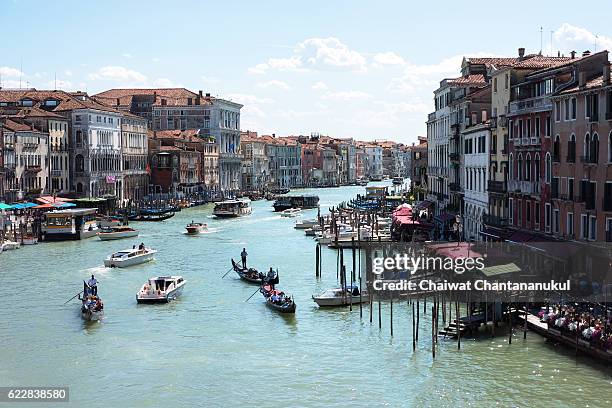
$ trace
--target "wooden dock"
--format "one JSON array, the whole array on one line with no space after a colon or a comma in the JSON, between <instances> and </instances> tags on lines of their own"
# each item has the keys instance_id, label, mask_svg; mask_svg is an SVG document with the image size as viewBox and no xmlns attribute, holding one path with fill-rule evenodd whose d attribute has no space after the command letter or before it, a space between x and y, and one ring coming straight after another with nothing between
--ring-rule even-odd
<instances>
[{"instance_id":1,"label":"wooden dock","mask_svg":"<svg viewBox=\"0 0 612 408\"><path fill-rule=\"evenodd\" d=\"M565 335L558 330L549 328L547 324L543 322L536 316L532 314L527 314L527 325L529 329L551 340L565 345L572 348L576 351L576 354L581 353L585 354L605 362L612 363L612 350L605 350L592 346L588 341L584 340L578 336L572 337ZM525 315L520 313L516 316L523 325L525 320Z\"/></svg>"}]
</instances>

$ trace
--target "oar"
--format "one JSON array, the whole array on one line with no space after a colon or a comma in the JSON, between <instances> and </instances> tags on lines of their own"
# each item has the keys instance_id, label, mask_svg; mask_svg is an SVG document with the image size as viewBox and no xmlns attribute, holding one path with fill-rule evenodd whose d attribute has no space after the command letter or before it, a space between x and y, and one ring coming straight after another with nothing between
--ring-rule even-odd
<instances>
[{"instance_id":1,"label":"oar","mask_svg":"<svg viewBox=\"0 0 612 408\"><path fill-rule=\"evenodd\" d=\"M256 293L260 291L260 288L258 288L254 293L245 300L245 302L249 302L247 301L250 300Z\"/></svg>"},{"instance_id":2,"label":"oar","mask_svg":"<svg viewBox=\"0 0 612 408\"><path fill-rule=\"evenodd\" d=\"M233 265L222 277L222 279L233 270Z\"/></svg>"},{"instance_id":3,"label":"oar","mask_svg":"<svg viewBox=\"0 0 612 408\"><path fill-rule=\"evenodd\" d=\"M75 298L83 292L81 291L80 290L77 294L72 297L67 301L63 304L65 305L66 304Z\"/></svg>"}]
</instances>

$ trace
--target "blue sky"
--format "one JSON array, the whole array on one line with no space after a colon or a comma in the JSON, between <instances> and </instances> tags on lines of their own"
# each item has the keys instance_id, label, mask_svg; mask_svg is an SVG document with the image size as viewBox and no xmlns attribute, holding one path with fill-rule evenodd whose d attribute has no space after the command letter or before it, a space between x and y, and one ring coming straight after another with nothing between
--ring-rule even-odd
<instances>
[{"instance_id":1,"label":"blue sky","mask_svg":"<svg viewBox=\"0 0 612 408\"><path fill-rule=\"evenodd\" d=\"M425 134L426 114L433 110L432 92L441 78L457 76L462 55L483 55L514 56L521 45L531 52L540 51L540 27L543 27L543 52L550 53L552 31L554 52L593 50L597 35L597 49L612 49L612 29L606 17L612 15L612 5L605 1L589 1L581 11L576 2L513 2L504 4L504 11L491 2L426 2L421 4L405 1L181 1L172 6L170 1L107 1L101 2L0 0L0 24L3 34L0 44L0 72L3 87L31 86L41 89L58 88L94 93L114 87L183 86L195 91L199 90L243 103L242 129L283 135L319 133L342 137L354 137L366 140L391 139L408 143Z\"/></svg>"}]
</instances>

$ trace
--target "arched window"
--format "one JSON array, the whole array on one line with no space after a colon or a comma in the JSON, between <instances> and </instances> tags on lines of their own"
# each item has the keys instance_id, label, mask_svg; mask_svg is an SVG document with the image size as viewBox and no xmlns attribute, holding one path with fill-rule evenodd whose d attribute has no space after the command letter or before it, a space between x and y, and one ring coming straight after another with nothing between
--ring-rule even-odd
<instances>
[{"instance_id":1,"label":"arched window","mask_svg":"<svg viewBox=\"0 0 612 408\"><path fill-rule=\"evenodd\" d=\"M77 147L79 147L81 146L83 141L82 132L81 130L77 130L76 133L76 143Z\"/></svg>"},{"instance_id":2,"label":"arched window","mask_svg":"<svg viewBox=\"0 0 612 408\"><path fill-rule=\"evenodd\" d=\"M75 171L78 172L84 172L84 159L82 155L79 154L75 156Z\"/></svg>"},{"instance_id":3,"label":"arched window","mask_svg":"<svg viewBox=\"0 0 612 408\"><path fill-rule=\"evenodd\" d=\"M514 166L513 153L510 153L509 158L509 179L513 179L515 173ZM612 134L611 132L611 136L612 138Z\"/></svg>"},{"instance_id":4,"label":"arched window","mask_svg":"<svg viewBox=\"0 0 612 408\"><path fill-rule=\"evenodd\" d=\"M611 131L608 138L608 162L612 162L612 131Z\"/></svg>"},{"instance_id":5,"label":"arched window","mask_svg":"<svg viewBox=\"0 0 612 408\"><path fill-rule=\"evenodd\" d=\"M555 137L553 147L553 161L556 162L560 162L560 136L557 134Z\"/></svg>"},{"instance_id":6,"label":"arched window","mask_svg":"<svg viewBox=\"0 0 612 408\"><path fill-rule=\"evenodd\" d=\"M531 161L531 157L530 153L527 153L526 157L525 170L525 180L530 181L532 181L532 176Z\"/></svg>"},{"instance_id":7,"label":"arched window","mask_svg":"<svg viewBox=\"0 0 612 408\"><path fill-rule=\"evenodd\" d=\"M533 178L535 182L539 182L540 180L541 170L541 162L539 153L536 153L534 157L534 176Z\"/></svg>"},{"instance_id":8,"label":"arched window","mask_svg":"<svg viewBox=\"0 0 612 408\"><path fill-rule=\"evenodd\" d=\"M518 155L517 166L517 179L520 181L524 179L523 176L523 160L522 153L519 153Z\"/></svg>"},{"instance_id":9,"label":"arched window","mask_svg":"<svg viewBox=\"0 0 612 408\"><path fill-rule=\"evenodd\" d=\"M597 133L594 133L592 137L590 155L590 163L598 163L599 147L599 137Z\"/></svg>"},{"instance_id":10,"label":"arched window","mask_svg":"<svg viewBox=\"0 0 612 408\"><path fill-rule=\"evenodd\" d=\"M546 164L545 171L545 182L550 184L551 180L552 168L552 163L551 156L549 152L547 152L546 155L546 161L545 166Z\"/></svg>"},{"instance_id":11,"label":"arched window","mask_svg":"<svg viewBox=\"0 0 612 408\"><path fill-rule=\"evenodd\" d=\"M81 182L79 182L78 184L77 182L76 189L77 193L82 193L83 191L83 186Z\"/></svg>"},{"instance_id":12,"label":"arched window","mask_svg":"<svg viewBox=\"0 0 612 408\"><path fill-rule=\"evenodd\" d=\"M583 150L584 162L588 162L590 158L591 146L591 138L589 133L585 134Z\"/></svg>"},{"instance_id":13,"label":"arched window","mask_svg":"<svg viewBox=\"0 0 612 408\"><path fill-rule=\"evenodd\" d=\"M569 140L568 139L568 144L567 159L566 157L567 162L571 163L575 163L576 159L576 138L574 134L571 134Z\"/></svg>"}]
</instances>

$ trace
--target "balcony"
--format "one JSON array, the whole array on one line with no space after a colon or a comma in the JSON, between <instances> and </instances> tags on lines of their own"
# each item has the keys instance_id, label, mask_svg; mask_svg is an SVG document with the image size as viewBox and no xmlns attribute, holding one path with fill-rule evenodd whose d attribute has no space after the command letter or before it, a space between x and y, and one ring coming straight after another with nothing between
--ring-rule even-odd
<instances>
[{"instance_id":1,"label":"balcony","mask_svg":"<svg viewBox=\"0 0 612 408\"><path fill-rule=\"evenodd\" d=\"M62 175L62 170L51 170L51 172L50 172L52 177L61 177Z\"/></svg>"},{"instance_id":2,"label":"balcony","mask_svg":"<svg viewBox=\"0 0 612 408\"><path fill-rule=\"evenodd\" d=\"M576 197L573 196L566 193L562 194L560 194L559 193L558 198L563 201L567 201L572 202L576 200Z\"/></svg>"},{"instance_id":3,"label":"balcony","mask_svg":"<svg viewBox=\"0 0 612 408\"><path fill-rule=\"evenodd\" d=\"M521 139L517 137L518 138L513 138L509 139L514 145L515 146L520 146L521 144Z\"/></svg>"},{"instance_id":4,"label":"balcony","mask_svg":"<svg viewBox=\"0 0 612 408\"><path fill-rule=\"evenodd\" d=\"M505 115L503 115L498 117L497 124L498 127L503 127L504 129L507 125L507 119Z\"/></svg>"},{"instance_id":5,"label":"balcony","mask_svg":"<svg viewBox=\"0 0 612 408\"><path fill-rule=\"evenodd\" d=\"M532 98L510 102L509 107L509 113L512 115L516 115L520 114L537 112L544 111L552 109L552 103L549 96L540 96L538 97Z\"/></svg>"},{"instance_id":6,"label":"balcony","mask_svg":"<svg viewBox=\"0 0 612 408\"><path fill-rule=\"evenodd\" d=\"M535 137L530 137L530 144L533 145L539 145L540 143L540 137L538 136L533 136Z\"/></svg>"},{"instance_id":7,"label":"balcony","mask_svg":"<svg viewBox=\"0 0 612 408\"><path fill-rule=\"evenodd\" d=\"M437 120L436 119L436 112L431 112L433 113L428 114L428 120L429 122Z\"/></svg>"},{"instance_id":8,"label":"balcony","mask_svg":"<svg viewBox=\"0 0 612 408\"><path fill-rule=\"evenodd\" d=\"M488 184L487 189L490 193L504 194L507 193L507 186L506 182L502 181L488 180Z\"/></svg>"},{"instance_id":9,"label":"balcony","mask_svg":"<svg viewBox=\"0 0 612 408\"><path fill-rule=\"evenodd\" d=\"M508 226L508 219L505 217L498 216L489 214L483 214L483 221L485 225L487 225L500 228L504 228Z\"/></svg>"},{"instance_id":10,"label":"balcony","mask_svg":"<svg viewBox=\"0 0 612 408\"><path fill-rule=\"evenodd\" d=\"M525 181L513 180L508 180L508 191L517 193L533 195L540 195L540 182Z\"/></svg>"},{"instance_id":11,"label":"balcony","mask_svg":"<svg viewBox=\"0 0 612 408\"><path fill-rule=\"evenodd\" d=\"M219 153L219 160L225 162L240 163L242 156L241 154L237 153Z\"/></svg>"}]
</instances>

